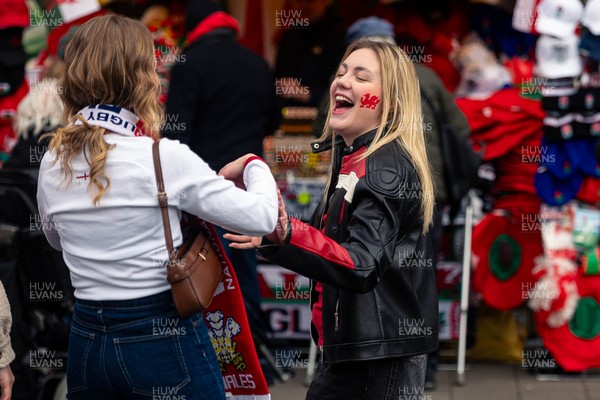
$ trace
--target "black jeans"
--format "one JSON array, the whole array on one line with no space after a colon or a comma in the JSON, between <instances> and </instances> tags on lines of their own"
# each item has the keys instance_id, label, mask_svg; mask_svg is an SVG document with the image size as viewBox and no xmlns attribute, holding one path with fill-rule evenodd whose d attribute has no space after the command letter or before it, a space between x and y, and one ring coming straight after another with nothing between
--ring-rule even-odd
<instances>
[{"instance_id":1,"label":"black jeans","mask_svg":"<svg viewBox=\"0 0 600 400\"><path fill-rule=\"evenodd\" d=\"M426 355L419 355L410 357L365 361L347 362L334 364L319 362L312 382L306 396L306 400L420 400L423 395L426 361Z\"/></svg>"}]
</instances>

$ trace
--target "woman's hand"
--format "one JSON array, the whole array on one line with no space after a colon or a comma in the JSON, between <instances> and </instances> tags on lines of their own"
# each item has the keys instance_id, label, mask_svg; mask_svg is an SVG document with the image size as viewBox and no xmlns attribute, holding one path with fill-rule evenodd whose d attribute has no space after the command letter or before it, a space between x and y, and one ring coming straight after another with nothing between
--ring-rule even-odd
<instances>
[{"instance_id":1,"label":"woman's hand","mask_svg":"<svg viewBox=\"0 0 600 400\"><path fill-rule=\"evenodd\" d=\"M277 192L279 207L279 214L277 224L275 230L270 234L266 236L268 240L276 245L281 246L283 243L288 233L289 228L288 224L289 220L280 191L277 188ZM229 233L224 234L224 238L233 242L229 244L229 246L236 249L245 249L258 248L262 241L262 237L233 234Z\"/></svg>"},{"instance_id":2,"label":"woman's hand","mask_svg":"<svg viewBox=\"0 0 600 400\"><path fill-rule=\"evenodd\" d=\"M218 173L218 175L222 176L226 179L232 181L238 187L245 190L245 186L243 182L243 174L246 163L249 158L257 156L255 154L249 153L229 163L224 166Z\"/></svg>"},{"instance_id":3,"label":"woman's hand","mask_svg":"<svg viewBox=\"0 0 600 400\"><path fill-rule=\"evenodd\" d=\"M262 237L256 236L251 236L241 235L229 233L224 233L223 237L231 242L229 245L229 247L242 250L247 249L258 248L262 241Z\"/></svg>"},{"instance_id":4,"label":"woman's hand","mask_svg":"<svg viewBox=\"0 0 600 400\"><path fill-rule=\"evenodd\" d=\"M0 370L0 386L2 394L0 400L10 400L12 395L12 389L15 379L15 378L9 365Z\"/></svg>"}]
</instances>

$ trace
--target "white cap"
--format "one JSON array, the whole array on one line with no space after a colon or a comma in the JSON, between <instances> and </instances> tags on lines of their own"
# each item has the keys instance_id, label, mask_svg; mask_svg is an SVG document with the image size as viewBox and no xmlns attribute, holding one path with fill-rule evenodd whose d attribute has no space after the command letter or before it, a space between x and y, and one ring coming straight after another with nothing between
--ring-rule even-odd
<instances>
[{"instance_id":1,"label":"white cap","mask_svg":"<svg viewBox=\"0 0 600 400\"><path fill-rule=\"evenodd\" d=\"M600 35L600 0L589 0L586 4L581 21L582 25L588 28L591 33L596 36Z\"/></svg>"},{"instance_id":2,"label":"white cap","mask_svg":"<svg viewBox=\"0 0 600 400\"><path fill-rule=\"evenodd\" d=\"M583 6L580 0L542 0L538 6L537 11L537 19L535 23L535 28L538 33L548 35L559 37L565 37L575 35L575 30L583 13Z\"/></svg>"},{"instance_id":3,"label":"white cap","mask_svg":"<svg viewBox=\"0 0 600 400\"><path fill-rule=\"evenodd\" d=\"M553 79L579 76L582 72L582 64L578 49L578 39L575 35L564 38L558 38L546 35L541 35L538 40L536 46L536 74L541 77Z\"/></svg>"}]
</instances>

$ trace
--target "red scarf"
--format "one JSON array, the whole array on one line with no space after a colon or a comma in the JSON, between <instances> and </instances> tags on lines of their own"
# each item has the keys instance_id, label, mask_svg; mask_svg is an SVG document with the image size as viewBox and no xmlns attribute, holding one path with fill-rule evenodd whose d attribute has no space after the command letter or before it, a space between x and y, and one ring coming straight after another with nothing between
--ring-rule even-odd
<instances>
[{"instance_id":1,"label":"red scarf","mask_svg":"<svg viewBox=\"0 0 600 400\"><path fill-rule=\"evenodd\" d=\"M219 253L224 272L221 282L215 291L215 295L210 305L204 312L204 319L209 331L209 336L214 348L222 373L225 389L228 394L228 399L240 399L269 400L270 396L268 387L261 368L253 340L240 287L234 269L226 256L225 251L212 224L207 223L199 219L199 223L203 224L210 234L211 239Z\"/></svg>"},{"instance_id":2,"label":"red scarf","mask_svg":"<svg viewBox=\"0 0 600 400\"><path fill-rule=\"evenodd\" d=\"M229 28L234 30L236 34L239 32L239 24L237 20L228 14L222 11L218 11L210 15L199 23L191 32L189 32L186 38L186 44L189 45L196 41L202 36L216 29L223 28Z\"/></svg>"}]
</instances>

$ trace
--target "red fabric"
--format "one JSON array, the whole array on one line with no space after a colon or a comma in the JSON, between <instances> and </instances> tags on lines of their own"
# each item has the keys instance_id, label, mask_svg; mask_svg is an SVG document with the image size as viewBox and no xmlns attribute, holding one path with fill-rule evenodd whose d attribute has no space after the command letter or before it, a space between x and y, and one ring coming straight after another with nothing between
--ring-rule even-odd
<instances>
[{"instance_id":1,"label":"red fabric","mask_svg":"<svg viewBox=\"0 0 600 400\"><path fill-rule=\"evenodd\" d=\"M210 233L211 240L220 253L220 257L224 272L222 280L210 305L204 312L204 319L209 331L209 335L220 365L226 392L232 393L231 399L251 398L259 400L267 400L269 396L269 391L256 353L240 287L233 267L228 259L214 227L210 224L202 222Z\"/></svg>"},{"instance_id":2,"label":"red fabric","mask_svg":"<svg viewBox=\"0 0 600 400\"><path fill-rule=\"evenodd\" d=\"M499 123L514 123L524 119L544 119L545 113L541 107L541 102L537 100L533 100L521 97L519 93L519 89L513 88L507 88L497 92L487 99L481 100L462 98L457 99L457 104L465 114L473 131L478 131Z\"/></svg>"},{"instance_id":3,"label":"red fabric","mask_svg":"<svg viewBox=\"0 0 600 400\"><path fill-rule=\"evenodd\" d=\"M290 218L290 222L292 229L290 244L334 263L350 269L354 269L354 263L346 249L332 239L326 236L321 232L309 225L294 218Z\"/></svg>"},{"instance_id":4,"label":"red fabric","mask_svg":"<svg viewBox=\"0 0 600 400\"><path fill-rule=\"evenodd\" d=\"M530 60L526 60L516 56L511 59L504 62L504 66L510 71L513 77L513 82L518 84L522 82L529 82L533 75L534 62Z\"/></svg>"},{"instance_id":5,"label":"red fabric","mask_svg":"<svg viewBox=\"0 0 600 400\"><path fill-rule=\"evenodd\" d=\"M202 36L218 28L232 28L236 33L239 32L239 25L236 19L221 10L210 15L198 24L187 36L186 41L188 45L199 39Z\"/></svg>"},{"instance_id":6,"label":"red fabric","mask_svg":"<svg viewBox=\"0 0 600 400\"><path fill-rule=\"evenodd\" d=\"M429 21L424 18L417 5L413 2L401 2L392 8L387 5L388 11L383 10L386 6L381 6L382 12L372 14L377 15L387 13L392 15L385 15L384 18L393 22L396 34L401 35L409 35L414 37L425 46L423 54L431 56L423 64L433 69L440 77L445 86L450 92L454 92L460 81L461 76L449 58L451 54L453 40L460 40L469 32L469 14L464 11L463 5L459 2L453 2L443 4L450 9L446 18L439 18Z\"/></svg>"},{"instance_id":7,"label":"red fabric","mask_svg":"<svg viewBox=\"0 0 600 400\"><path fill-rule=\"evenodd\" d=\"M322 307L322 284L318 281L315 286L315 289L318 294L318 300L313 304L312 311L312 321L317 331L318 337L318 341L317 346L324 346L323 329L323 323L322 316L323 318Z\"/></svg>"},{"instance_id":8,"label":"red fabric","mask_svg":"<svg viewBox=\"0 0 600 400\"><path fill-rule=\"evenodd\" d=\"M29 93L29 86L27 80L24 80L20 87L14 93L9 96L0 97L0 153L2 153L2 157L10 153L17 139L16 133L13 129L14 118L16 117L16 111L20 101Z\"/></svg>"},{"instance_id":9,"label":"red fabric","mask_svg":"<svg viewBox=\"0 0 600 400\"><path fill-rule=\"evenodd\" d=\"M428 44L425 49L425 54L430 54L429 60L426 60L423 64L434 70L442 80L447 90L453 94L461 81L461 74L456 68L454 64L450 59L451 54L453 51L452 41L456 38L446 32L440 31L435 33Z\"/></svg>"},{"instance_id":10,"label":"red fabric","mask_svg":"<svg viewBox=\"0 0 600 400\"><path fill-rule=\"evenodd\" d=\"M535 313L536 323L539 333L545 345L560 366L567 371L583 371L592 368L600 367L600 336L592 339L585 339L575 336L567 323L557 328L552 328L547 325L546 320L548 312L541 311ZM600 304L600 276L589 276L579 275L576 279L578 292L581 297L592 297Z\"/></svg>"},{"instance_id":11,"label":"red fabric","mask_svg":"<svg viewBox=\"0 0 600 400\"><path fill-rule=\"evenodd\" d=\"M493 188L492 194L499 196L503 194L525 194L532 195L533 200L524 200L528 204L533 204L539 208L540 201L537 196L535 188L535 175L537 170L541 152L540 147L542 134L542 130L536 130L535 133L524 141L516 145L505 154L496 160L494 164L496 171L497 178ZM497 206L494 208L505 208Z\"/></svg>"},{"instance_id":12,"label":"red fabric","mask_svg":"<svg viewBox=\"0 0 600 400\"><path fill-rule=\"evenodd\" d=\"M243 35L238 42L249 49L262 56L264 55L263 32L263 21L262 17L263 9L261 0L246 0L245 22Z\"/></svg>"},{"instance_id":13,"label":"red fabric","mask_svg":"<svg viewBox=\"0 0 600 400\"><path fill-rule=\"evenodd\" d=\"M0 29L3 29L13 27L19 27L24 28L30 26L30 21L29 10L26 4L25 0L2 0L0 3Z\"/></svg>"},{"instance_id":14,"label":"red fabric","mask_svg":"<svg viewBox=\"0 0 600 400\"><path fill-rule=\"evenodd\" d=\"M517 210L524 214L536 214L540 211L541 201L537 195L538 194L522 193L513 193L513 194L502 196L498 196L494 205L495 209L500 210Z\"/></svg>"},{"instance_id":15,"label":"red fabric","mask_svg":"<svg viewBox=\"0 0 600 400\"><path fill-rule=\"evenodd\" d=\"M493 213L487 215L474 227L472 248L475 268L473 276L473 288L483 296L483 300L490 306L502 310L508 310L518 306L525 300L523 293L523 286L534 282L532 271L535 257L543 253L541 231L538 226L523 225L523 221L530 221L516 210L510 217ZM521 262L516 273L504 281L499 280L492 271L489 258L492 245L497 237L502 234L506 234L516 241L521 249Z\"/></svg>"},{"instance_id":16,"label":"red fabric","mask_svg":"<svg viewBox=\"0 0 600 400\"><path fill-rule=\"evenodd\" d=\"M366 159L361 157L367 150L366 146L349 155L343 156L342 167L341 165L340 175L349 175L352 171L356 174L358 178L364 177L366 173Z\"/></svg>"},{"instance_id":17,"label":"red fabric","mask_svg":"<svg viewBox=\"0 0 600 400\"><path fill-rule=\"evenodd\" d=\"M258 160L264 162L262 163L266 163L265 160L258 156L252 156L248 158L245 163L244 166L245 167L251 162L255 160Z\"/></svg>"},{"instance_id":18,"label":"red fabric","mask_svg":"<svg viewBox=\"0 0 600 400\"><path fill-rule=\"evenodd\" d=\"M460 75L449 59L448 44L454 39L461 41L470 30L469 13L465 11L465 2L454 2L440 1L427 3L433 8L439 6L448 10L448 15L442 15L434 12L431 19L424 18L422 10L429 7L423 7L423 2L403 1L396 1L392 3L388 1L336 0L336 4L341 16L347 26L358 19L370 15L379 17L391 22L397 35L410 35L416 39L425 46L423 54L429 59L424 64L433 69L440 77L445 86L450 92L454 92L460 81Z\"/></svg>"},{"instance_id":19,"label":"red fabric","mask_svg":"<svg viewBox=\"0 0 600 400\"><path fill-rule=\"evenodd\" d=\"M576 196L576 198L590 205L600 208L600 179L592 176L585 176L583 180L582 184Z\"/></svg>"},{"instance_id":20,"label":"red fabric","mask_svg":"<svg viewBox=\"0 0 600 400\"><path fill-rule=\"evenodd\" d=\"M108 11L101 9L101 10L77 19L67 23L60 24L49 33L47 40L48 45L46 53L52 56L57 55L58 51L59 42L63 35L67 33L71 27L81 25L91 19L97 16L105 15L109 13Z\"/></svg>"},{"instance_id":21,"label":"red fabric","mask_svg":"<svg viewBox=\"0 0 600 400\"><path fill-rule=\"evenodd\" d=\"M511 88L498 91L489 98L484 100L476 100L464 98L457 99L457 104L467 118L472 132L471 137L474 142L481 142L485 144L484 161L492 160L507 154L512 149L516 148L526 141L535 136L540 137L543 127L543 119L546 113L542 110L540 101L527 99L520 96L518 89Z\"/></svg>"}]
</instances>

